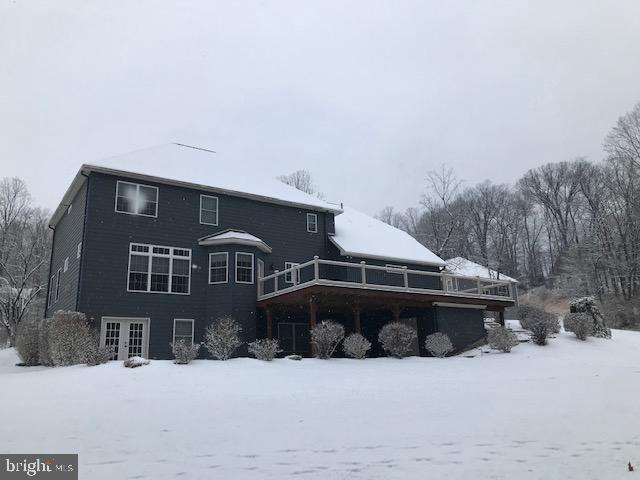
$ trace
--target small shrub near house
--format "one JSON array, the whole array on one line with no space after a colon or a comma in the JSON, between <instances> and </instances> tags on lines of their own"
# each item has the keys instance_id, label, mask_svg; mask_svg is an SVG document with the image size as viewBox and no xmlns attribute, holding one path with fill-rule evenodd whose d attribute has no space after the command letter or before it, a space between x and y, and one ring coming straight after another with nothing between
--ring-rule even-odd
<instances>
[{"instance_id":1,"label":"small shrub near house","mask_svg":"<svg viewBox=\"0 0 640 480\"><path fill-rule=\"evenodd\" d=\"M86 363L88 357L93 347L93 334L84 314L79 312L67 311L56 312L49 328L49 345L50 355L53 365L58 366L66 366Z\"/></svg>"},{"instance_id":2,"label":"small shrub near house","mask_svg":"<svg viewBox=\"0 0 640 480\"><path fill-rule=\"evenodd\" d=\"M328 359L332 357L336 349L345 336L345 332L344 328L341 324L331 320L325 320L314 326L311 330L311 342L314 347L316 357L322 359Z\"/></svg>"},{"instance_id":3,"label":"small shrub near house","mask_svg":"<svg viewBox=\"0 0 640 480\"><path fill-rule=\"evenodd\" d=\"M51 357L50 340L50 329L53 319L45 319L40 322L38 330L39 346L39 363L44 366L54 366L53 361Z\"/></svg>"},{"instance_id":4,"label":"small shrub near house","mask_svg":"<svg viewBox=\"0 0 640 480\"><path fill-rule=\"evenodd\" d=\"M343 342L343 350L346 356L356 359L364 359L367 353L371 347L371 343L362 335L358 333L352 333L345 338Z\"/></svg>"},{"instance_id":5,"label":"small shrub near house","mask_svg":"<svg viewBox=\"0 0 640 480\"><path fill-rule=\"evenodd\" d=\"M583 341L587 339L587 337L593 334L594 330L594 322L592 317L588 313L582 312L568 313L564 319L564 327L566 331L574 333L578 339Z\"/></svg>"},{"instance_id":6,"label":"small shrub near house","mask_svg":"<svg viewBox=\"0 0 640 480\"><path fill-rule=\"evenodd\" d=\"M270 361L274 359L278 354L282 352L280 348L279 343L277 339L262 339L254 341L248 344L248 350L251 355L255 356L256 359L266 361Z\"/></svg>"},{"instance_id":7,"label":"small shrub near house","mask_svg":"<svg viewBox=\"0 0 640 480\"><path fill-rule=\"evenodd\" d=\"M387 354L396 358L401 358L405 357L412 351L413 345L417 337L416 330L400 322L392 322L383 326L378 335L378 339Z\"/></svg>"},{"instance_id":8,"label":"small shrub near house","mask_svg":"<svg viewBox=\"0 0 640 480\"><path fill-rule=\"evenodd\" d=\"M228 360L233 354L243 343L240 338L240 333L243 329L236 320L230 316L226 316L218 319L213 322L206 328L204 346L212 357L219 360Z\"/></svg>"},{"instance_id":9,"label":"small shrub near house","mask_svg":"<svg viewBox=\"0 0 640 480\"><path fill-rule=\"evenodd\" d=\"M453 345L448 336L444 333L440 332L437 332L427 336L425 340L425 347L428 352L432 355L436 357L443 358L449 353L453 351Z\"/></svg>"},{"instance_id":10,"label":"small shrub near house","mask_svg":"<svg viewBox=\"0 0 640 480\"><path fill-rule=\"evenodd\" d=\"M201 345L200 343L187 343L183 338L177 341L170 344L174 358L174 364L188 364L192 362L198 355Z\"/></svg>"},{"instance_id":11,"label":"small shrub near house","mask_svg":"<svg viewBox=\"0 0 640 480\"><path fill-rule=\"evenodd\" d=\"M518 310L521 326L530 332L533 342L539 345L546 345L548 336L553 333L557 333L561 330L556 316L538 307L530 305L520 306Z\"/></svg>"},{"instance_id":12,"label":"small shrub near house","mask_svg":"<svg viewBox=\"0 0 640 480\"><path fill-rule=\"evenodd\" d=\"M90 366L94 366L107 363L112 357L115 349L111 346L100 346L100 338L98 334L94 332L93 338L90 344L87 354L86 360L86 364Z\"/></svg>"},{"instance_id":13,"label":"small shrub near house","mask_svg":"<svg viewBox=\"0 0 640 480\"><path fill-rule=\"evenodd\" d=\"M15 343L16 350L23 364L27 366L39 365L39 341L38 326L36 322L28 322L22 322L19 326L16 334Z\"/></svg>"},{"instance_id":14,"label":"small shrub near house","mask_svg":"<svg viewBox=\"0 0 640 480\"><path fill-rule=\"evenodd\" d=\"M488 343L491 348L507 353L509 353L511 349L519 344L516 334L511 330L505 327L496 327L489 330L487 337Z\"/></svg>"}]
</instances>

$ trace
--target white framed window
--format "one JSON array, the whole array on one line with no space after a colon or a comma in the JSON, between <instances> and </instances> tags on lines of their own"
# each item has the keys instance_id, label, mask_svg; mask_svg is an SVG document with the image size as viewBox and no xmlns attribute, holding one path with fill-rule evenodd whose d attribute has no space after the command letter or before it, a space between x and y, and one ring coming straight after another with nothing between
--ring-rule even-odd
<instances>
[{"instance_id":1,"label":"white framed window","mask_svg":"<svg viewBox=\"0 0 640 480\"><path fill-rule=\"evenodd\" d=\"M307 232L313 233L317 233L318 231L318 225L317 214L311 213L307 213Z\"/></svg>"},{"instance_id":2,"label":"white framed window","mask_svg":"<svg viewBox=\"0 0 640 480\"><path fill-rule=\"evenodd\" d=\"M69 265L69 257L67 257L64 262L64 264L63 271L66 272L68 271Z\"/></svg>"},{"instance_id":3,"label":"white framed window","mask_svg":"<svg viewBox=\"0 0 640 480\"><path fill-rule=\"evenodd\" d=\"M209 284L215 284L228 283L228 252L217 252L215 253L210 253L209 258Z\"/></svg>"},{"instance_id":4,"label":"white framed window","mask_svg":"<svg viewBox=\"0 0 640 480\"><path fill-rule=\"evenodd\" d=\"M58 269L56 276L54 302L57 302L59 298L60 288L61 269Z\"/></svg>"},{"instance_id":5,"label":"white framed window","mask_svg":"<svg viewBox=\"0 0 640 480\"><path fill-rule=\"evenodd\" d=\"M200 222L201 224L218 226L218 197L205 195L200 195Z\"/></svg>"},{"instance_id":6,"label":"white framed window","mask_svg":"<svg viewBox=\"0 0 640 480\"><path fill-rule=\"evenodd\" d=\"M67 215L69 215L71 213L73 205L71 204L69 204L67 211Z\"/></svg>"},{"instance_id":7,"label":"white framed window","mask_svg":"<svg viewBox=\"0 0 640 480\"><path fill-rule=\"evenodd\" d=\"M235 256L236 264L235 275L235 279L236 283L253 284L254 280L254 256L252 253L240 252L236 252Z\"/></svg>"},{"instance_id":8,"label":"white framed window","mask_svg":"<svg viewBox=\"0 0 640 480\"><path fill-rule=\"evenodd\" d=\"M190 295L191 263L191 253L190 249L130 243L127 291L132 292L160 293Z\"/></svg>"},{"instance_id":9,"label":"white framed window","mask_svg":"<svg viewBox=\"0 0 640 480\"><path fill-rule=\"evenodd\" d=\"M174 319L173 332L173 343L180 340L184 340L187 345L193 345L194 329L194 319Z\"/></svg>"},{"instance_id":10,"label":"white framed window","mask_svg":"<svg viewBox=\"0 0 640 480\"><path fill-rule=\"evenodd\" d=\"M77 246L76 258L79 259L80 259L82 251L82 242L79 242Z\"/></svg>"},{"instance_id":11,"label":"white framed window","mask_svg":"<svg viewBox=\"0 0 640 480\"><path fill-rule=\"evenodd\" d=\"M116 194L115 211L121 213L151 217L157 217L158 205L158 195L159 191L158 187L151 186L122 181L117 181L116 190Z\"/></svg>"},{"instance_id":12,"label":"white framed window","mask_svg":"<svg viewBox=\"0 0 640 480\"><path fill-rule=\"evenodd\" d=\"M295 271L292 270L285 273L285 283L291 283L289 284L297 283L295 284L299 283L300 277L299 273L300 274L299 270L295 270ZM285 270L287 270L301 264L294 262L285 262ZM294 281L295 278L295 282Z\"/></svg>"},{"instance_id":13,"label":"white framed window","mask_svg":"<svg viewBox=\"0 0 640 480\"><path fill-rule=\"evenodd\" d=\"M55 284L56 276L55 274L50 278L49 293L49 306L51 306L55 301Z\"/></svg>"},{"instance_id":14,"label":"white framed window","mask_svg":"<svg viewBox=\"0 0 640 480\"><path fill-rule=\"evenodd\" d=\"M386 264L385 266L387 274L388 273L402 274L406 266L391 264Z\"/></svg>"}]
</instances>

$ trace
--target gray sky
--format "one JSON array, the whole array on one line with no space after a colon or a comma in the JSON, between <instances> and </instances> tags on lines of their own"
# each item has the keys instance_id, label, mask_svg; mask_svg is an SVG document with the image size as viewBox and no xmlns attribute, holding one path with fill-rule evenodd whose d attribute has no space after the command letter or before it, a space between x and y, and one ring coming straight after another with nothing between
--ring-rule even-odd
<instances>
[{"instance_id":1,"label":"gray sky","mask_svg":"<svg viewBox=\"0 0 640 480\"><path fill-rule=\"evenodd\" d=\"M0 0L0 176L23 176L39 204L54 209L81 163L175 140L218 150L220 161L260 166L276 175L301 168L310 170L329 201L342 201L371 214L390 203L402 208L418 203L427 172L444 163L453 167L468 185L484 179L510 183L531 167L547 162L569 160L577 156L601 159L603 138L618 117L640 101L640 1L504 1L238 1L50 1Z\"/></svg>"}]
</instances>

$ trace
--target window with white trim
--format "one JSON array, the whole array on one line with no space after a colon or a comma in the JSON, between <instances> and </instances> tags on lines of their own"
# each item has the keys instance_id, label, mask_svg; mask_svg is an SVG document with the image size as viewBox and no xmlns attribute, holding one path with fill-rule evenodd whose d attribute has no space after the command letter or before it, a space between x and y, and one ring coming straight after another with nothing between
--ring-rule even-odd
<instances>
[{"instance_id":1,"label":"window with white trim","mask_svg":"<svg viewBox=\"0 0 640 480\"><path fill-rule=\"evenodd\" d=\"M205 195L200 195L200 222L201 224L218 226L218 197Z\"/></svg>"},{"instance_id":2,"label":"window with white trim","mask_svg":"<svg viewBox=\"0 0 640 480\"><path fill-rule=\"evenodd\" d=\"M176 341L184 340L187 345L193 345L194 329L194 320L190 319L174 319L173 339L173 343L178 342Z\"/></svg>"},{"instance_id":3,"label":"window with white trim","mask_svg":"<svg viewBox=\"0 0 640 480\"><path fill-rule=\"evenodd\" d=\"M121 181L117 181L116 192L116 199L115 212L152 217L157 217L158 203L158 187L151 186Z\"/></svg>"},{"instance_id":4,"label":"window with white trim","mask_svg":"<svg viewBox=\"0 0 640 480\"><path fill-rule=\"evenodd\" d=\"M79 259L80 259L82 250L82 242L79 242L77 246L76 258Z\"/></svg>"},{"instance_id":5,"label":"window with white trim","mask_svg":"<svg viewBox=\"0 0 640 480\"><path fill-rule=\"evenodd\" d=\"M69 215L71 213L73 205L71 204L69 204L67 211L67 215Z\"/></svg>"},{"instance_id":6,"label":"window with white trim","mask_svg":"<svg viewBox=\"0 0 640 480\"><path fill-rule=\"evenodd\" d=\"M228 283L228 252L217 252L215 253L210 253L209 258L209 284L213 284Z\"/></svg>"},{"instance_id":7,"label":"window with white trim","mask_svg":"<svg viewBox=\"0 0 640 480\"><path fill-rule=\"evenodd\" d=\"M387 264L385 265L386 271L387 273L391 273L402 274L406 266L391 264Z\"/></svg>"},{"instance_id":8,"label":"window with white trim","mask_svg":"<svg viewBox=\"0 0 640 480\"><path fill-rule=\"evenodd\" d=\"M65 261L64 262L63 272L67 272L69 267L69 257L66 257Z\"/></svg>"},{"instance_id":9,"label":"window with white trim","mask_svg":"<svg viewBox=\"0 0 640 480\"><path fill-rule=\"evenodd\" d=\"M55 292L56 276L55 274L50 278L49 293L49 300L48 302L50 307L55 301Z\"/></svg>"},{"instance_id":10,"label":"window with white trim","mask_svg":"<svg viewBox=\"0 0 640 480\"><path fill-rule=\"evenodd\" d=\"M251 253L240 252L236 252L235 256L236 262L236 274L235 279L236 283L241 283L252 284L254 275L254 255Z\"/></svg>"},{"instance_id":11,"label":"window with white trim","mask_svg":"<svg viewBox=\"0 0 640 480\"><path fill-rule=\"evenodd\" d=\"M129 257L129 269L127 290L131 292L165 293L189 295L190 291L191 263L191 250L189 249L131 243Z\"/></svg>"},{"instance_id":12,"label":"window with white trim","mask_svg":"<svg viewBox=\"0 0 640 480\"><path fill-rule=\"evenodd\" d=\"M318 231L318 223L317 214L311 213L307 213L307 232L313 233L317 233Z\"/></svg>"},{"instance_id":13,"label":"window with white trim","mask_svg":"<svg viewBox=\"0 0 640 480\"><path fill-rule=\"evenodd\" d=\"M293 271L293 270L285 273L285 283L288 283L293 284L294 282L294 277L296 281L295 283L299 283L300 275L300 271L298 270ZM300 265L299 263L291 262L285 262L285 270L287 270L298 265Z\"/></svg>"},{"instance_id":14,"label":"window with white trim","mask_svg":"<svg viewBox=\"0 0 640 480\"><path fill-rule=\"evenodd\" d=\"M61 269L58 269L56 276L55 291L54 301L57 302L59 298L60 288Z\"/></svg>"}]
</instances>

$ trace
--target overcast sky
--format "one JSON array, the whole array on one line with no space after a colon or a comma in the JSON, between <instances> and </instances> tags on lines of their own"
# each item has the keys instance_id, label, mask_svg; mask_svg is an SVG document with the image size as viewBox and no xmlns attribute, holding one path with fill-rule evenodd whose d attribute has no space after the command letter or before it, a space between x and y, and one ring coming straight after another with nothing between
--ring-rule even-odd
<instances>
[{"instance_id":1,"label":"overcast sky","mask_svg":"<svg viewBox=\"0 0 640 480\"><path fill-rule=\"evenodd\" d=\"M0 0L0 176L24 177L39 204L54 209L80 164L144 147L176 141L215 149L221 164L257 165L275 176L301 168L309 169L329 201L342 201L371 214L390 203L402 208L418 204L427 172L444 164L452 166L468 185L487 178L495 182L512 182L534 165L582 157L602 159L602 140L617 118L640 101L640 1L402 1L130 1Z\"/></svg>"}]
</instances>

